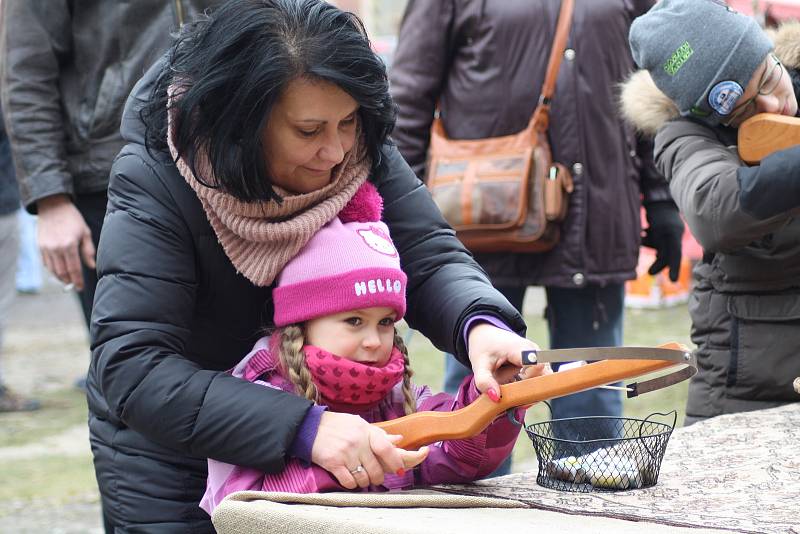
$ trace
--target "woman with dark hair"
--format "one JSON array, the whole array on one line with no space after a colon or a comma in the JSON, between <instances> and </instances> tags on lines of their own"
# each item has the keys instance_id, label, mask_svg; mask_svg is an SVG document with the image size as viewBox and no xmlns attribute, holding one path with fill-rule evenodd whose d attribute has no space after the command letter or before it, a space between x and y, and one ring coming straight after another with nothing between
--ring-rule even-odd
<instances>
[{"instance_id":1,"label":"woman with dark hair","mask_svg":"<svg viewBox=\"0 0 800 534\"><path fill-rule=\"evenodd\" d=\"M130 96L120 129L127 142L111 172L108 209L98 254L98 285L92 324L92 361L88 381L91 440L107 531L213 532L208 516L197 506L205 489L206 457L271 473L280 472L288 459L297 458L326 468L346 489L382 484L384 473L396 473L413 453L393 447L396 438L352 415L329 412L300 397L251 383L223 372L241 359L274 320L271 290L276 274L324 224L335 218L367 180L376 187L384 203L383 219L390 231L408 279L406 320L438 345L474 367L476 386L496 401L500 383L511 379L520 365L520 350L537 347L522 336L526 327L520 316L491 285L439 214L425 188L386 139L395 122L384 66L372 51L359 19L319 0L232 0L200 22L185 28L170 52L142 78Z\"/></svg>"}]
</instances>

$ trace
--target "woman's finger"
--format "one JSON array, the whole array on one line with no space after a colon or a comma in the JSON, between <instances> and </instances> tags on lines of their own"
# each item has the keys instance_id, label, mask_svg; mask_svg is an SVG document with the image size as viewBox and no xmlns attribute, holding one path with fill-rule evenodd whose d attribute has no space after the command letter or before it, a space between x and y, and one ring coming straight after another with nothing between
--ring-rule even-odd
<instances>
[{"instance_id":1,"label":"woman's finger","mask_svg":"<svg viewBox=\"0 0 800 534\"><path fill-rule=\"evenodd\" d=\"M345 466L341 465L331 469L329 471L337 480L338 483L345 488L351 490L357 488L359 486L353 475Z\"/></svg>"},{"instance_id":2,"label":"woman's finger","mask_svg":"<svg viewBox=\"0 0 800 534\"><path fill-rule=\"evenodd\" d=\"M384 481L384 469L381 463L376 458L371 451L366 451L368 452L360 457L361 465L362 469L355 478L360 487L366 487L370 485L381 485Z\"/></svg>"},{"instance_id":3,"label":"woman's finger","mask_svg":"<svg viewBox=\"0 0 800 534\"><path fill-rule=\"evenodd\" d=\"M520 377L524 379L547 375L554 373L549 363L542 364L532 365L523 367L519 374L520 374Z\"/></svg>"},{"instance_id":4,"label":"woman's finger","mask_svg":"<svg viewBox=\"0 0 800 534\"><path fill-rule=\"evenodd\" d=\"M376 456L377 461L379 462L384 473L389 473L400 474L402 473L396 470L393 471L391 465L385 464L380 456ZM389 442L396 446L402 439L402 435L396 434L386 434L386 437ZM402 457L402 449L398 449Z\"/></svg>"},{"instance_id":5,"label":"woman's finger","mask_svg":"<svg viewBox=\"0 0 800 534\"><path fill-rule=\"evenodd\" d=\"M373 425L370 425L370 449L375 458L385 473L396 473L403 468L403 463L400 452L402 449L395 448L396 438L389 439L389 435L381 429Z\"/></svg>"},{"instance_id":6,"label":"woman's finger","mask_svg":"<svg viewBox=\"0 0 800 534\"><path fill-rule=\"evenodd\" d=\"M429 453L429 446L422 446L419 450L413 451L405 450L401 450L401 454L403 461L405 470L413 468L422 463L427 457Z\"/></svg>"},{"instance_id":7,"label":"woman's finger","mask_svg":"<svg viewBox=\"0 0 800 534\"><path fill-rule=\"evenodd\" d=\"M499 383L503 384L507 384L516 381L519 374L520 374L521 370L520 368L510 364L506 364L497 369L494 374L495 378Z\"/></svg>"},{"instance_id":8,"label":"woman's finger","mask_svg":"<svg viewBox=\"0 0 800 534\"><path fill-rule=\"evenodd\" d=\"M498 382L493 375L494 369L489 360L479 360L479 362L472 361L473 365L474 379L477 389L483 393L487 393L490 399L496 402L500 400L500 387Z\"/></svg>"}]
</instances>

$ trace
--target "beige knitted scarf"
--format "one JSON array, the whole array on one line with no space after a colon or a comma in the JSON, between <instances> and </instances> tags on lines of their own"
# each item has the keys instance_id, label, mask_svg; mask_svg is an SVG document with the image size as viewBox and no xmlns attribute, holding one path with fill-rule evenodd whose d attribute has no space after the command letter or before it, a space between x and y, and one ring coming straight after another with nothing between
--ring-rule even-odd
<instances>
[{"instance_id":1,"label":"beige knitted scarf","mask_svg":"<svg viewBox=\"0 0 800 534\"><path fill-rule=\"evenodd\" d=\"M267 201L244 202L218 188L208 187L199 182L185 160L179 157L173 142L173 112L171 108L169 115L168 147L179 172L196 193L216 234L217 238L236 270L257 286L270 286L284 265L293 258L318 230L337 215L367 179L371 165L370 159L366 154L362 135L356 135L357 142L332 173L331 183L321 189L307 194L293 194L273 185L276 192L283 198L283 202ZM217 184L205 150L200 149L195 157L195 168L202 181L208 184Z\"/></svg>"}]
</instances>

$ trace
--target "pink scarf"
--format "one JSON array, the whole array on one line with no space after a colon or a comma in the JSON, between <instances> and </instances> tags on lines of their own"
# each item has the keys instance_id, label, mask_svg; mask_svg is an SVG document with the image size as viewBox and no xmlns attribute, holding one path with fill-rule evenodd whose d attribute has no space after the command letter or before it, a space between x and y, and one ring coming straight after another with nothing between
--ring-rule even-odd
<instances>
[{"instance_id":1,"label":"pink scarf","mask_svg":"<svg viewBox=\"0 0 800 534\"><path fill-rule=\"evenodd\" d=\"M334 409L338 406L364 406L378 404L403 377L405 369L404 356L395 346L386 365L382 367L373 367L338 356L311 345L305 345L304 349L307 365L312 375L312 379L320 394L320 403L327 405Z\"/></svg>"}]
</instances>

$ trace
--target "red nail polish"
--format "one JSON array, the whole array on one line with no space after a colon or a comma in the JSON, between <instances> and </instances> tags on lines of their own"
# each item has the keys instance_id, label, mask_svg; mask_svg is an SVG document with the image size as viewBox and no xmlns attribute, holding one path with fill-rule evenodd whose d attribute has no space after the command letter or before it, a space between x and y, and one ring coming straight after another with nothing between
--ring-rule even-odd
<instances>
[{"instance_id":1,"label":"red nail polish","mask_svg":"<svg viewBox=\"0 0 800 534\"><path fill-rule=\"evenodd\" d=\"M489 398L494 402L498 402L500 400L500 396L494 388L489 388L486 393Z\"/></svg>"},{"instance_id":2,"label":"red nail polish","mask_svg":"<svg viewBox=\"0 0 800 534\"><path fill-rule=\"evenodd\" d=\"M404 476L405 472L406 471L402 468L400 468L396 471L396 475L399 476Z\"/></svg>"}]
</instances>

